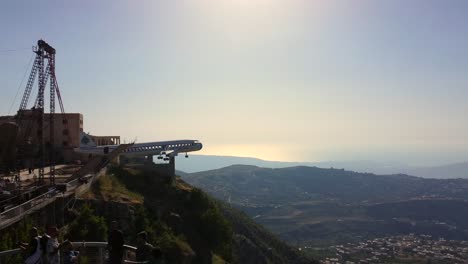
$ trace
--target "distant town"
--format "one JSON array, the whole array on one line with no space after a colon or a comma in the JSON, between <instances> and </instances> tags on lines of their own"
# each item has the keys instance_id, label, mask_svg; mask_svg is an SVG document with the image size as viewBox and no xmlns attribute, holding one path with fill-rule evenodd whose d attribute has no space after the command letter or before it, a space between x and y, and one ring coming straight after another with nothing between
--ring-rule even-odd
<instances>
[{"instance_id":1,"label":"distant town","mask_svg":"<svg viewBox=\"0 0 468 264\"><path fill-rule=\"evenodd\" d=\"M359 263L465 263L468 258L468 241L446 240L442 238L437 238L427 235L420 235L411 234L407 235L393 236L373 239L357 243L350 243L343 245L330 246L330 251L334 256L325 257L320 262L326 264L333 264L344 263L348 264ZM307 251L307 247L299 249Z\"/></svg>"}]
</instances>

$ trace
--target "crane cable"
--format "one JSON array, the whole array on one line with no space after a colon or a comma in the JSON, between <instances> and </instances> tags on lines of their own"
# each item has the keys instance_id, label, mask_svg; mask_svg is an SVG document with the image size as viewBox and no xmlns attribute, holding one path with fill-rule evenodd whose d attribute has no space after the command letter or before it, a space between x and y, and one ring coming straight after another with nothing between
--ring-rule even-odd
<instances>
[{"instance_id":1,"label":"crane cable","mask_svg":"<svg viewBox=\"0 0 468 264\"><path fill-rule=\"evenodd\" d=\"M14 52L28 50L31 48L20 48L18 49L8 49L0 50L0 53L7 52Z\"/></svg>"},{"instance_id":2,"label":"crane cable","mask_svg":"<svg viewBox=\"0 0 468 264\"><path fill-rule=\"evenodd\" d=\"M8 111L8 115L10 114L13 106L18 96L20 90L22 86L26 76L28 72L28 70L31 66L31 64L33 60L34 56L34 53L33 53L28 64L26 68L22 79L17 89L17 91L13 100ZM0 51L1 53L1 49Z\"/></svg>"}]
</instances>

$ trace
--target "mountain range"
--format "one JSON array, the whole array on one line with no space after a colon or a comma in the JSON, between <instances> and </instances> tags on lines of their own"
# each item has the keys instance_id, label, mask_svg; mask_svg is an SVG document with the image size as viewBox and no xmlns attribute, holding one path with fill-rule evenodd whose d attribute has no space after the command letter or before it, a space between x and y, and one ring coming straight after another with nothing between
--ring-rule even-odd
<instances>
[{"instance_id":1,"label":"mountain range","mask_svg":"<svg viewBox=\"0 0 468 264\"><path fill-rule=\"evenodd\" d=\"M291 244L315 246L324 246L389 235L413 233L424 234L451 239L468 239L468 179L429 179L401 174L389 175L382 175L355 172L342 169L326 169L314 167L299 166L284 168L262 168L250 165L232 165L224 168L194 173L182 173L182 178L189 183L202 189L219 199L225 201L242 210L255 220Z\"/></svg>"},{"instance_id":2,"label":"mountain range","mask_svg":"<svg viewBox=\"0 0 468 264\"><path fill-rule=\"evenodd\" d=\"M438 178L442 179L459 178L468 178L468 162L464 162L438 166L411 166L404 164L388 164L369 161L340 161L318 162L295 162L269 161L256 158L247 157L225 156L197 155L192 155L187 159L177 159L177 169L181 171L190 173L217 169L237 164L250 165L267 168L281 168L299 166L303 166L327 168L341 168L349 170L379 174L405 174L427 178Z\"/></svg>"}]
</instances>

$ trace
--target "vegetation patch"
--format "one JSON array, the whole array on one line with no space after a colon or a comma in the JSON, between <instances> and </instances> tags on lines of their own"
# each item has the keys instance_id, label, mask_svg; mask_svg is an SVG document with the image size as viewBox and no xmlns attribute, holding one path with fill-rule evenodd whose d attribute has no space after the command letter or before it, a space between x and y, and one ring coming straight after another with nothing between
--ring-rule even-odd
<instances>
[{"instance_id":1,"label":"vegetation patch","mask_svg":"<svg viewBox=\"0 0 468 264\"><path fill-rule=\"evenodd\" d=\"M123 203L142 204L144 199L143 196L135 192L128 190L124 184L119 181L119 179L112 175L102 175L93 185L90 190L84 193L81 198L88 199L97 199L107 201L113 201Z\"/></svg>"},{"instance_id":2,"label":"vegetation patch","mask_svg":"<svg viewBox=\"0 0 468 264\"><path fill-rule=\"evenodd\" d=\"M86 204L80 208L78 213L78 217L69 224L67 237L73 241L106 241L107 235L107 225L105 221L104 217L99 216L95 215L93 210Z\"/></svg>"}]
</instances>

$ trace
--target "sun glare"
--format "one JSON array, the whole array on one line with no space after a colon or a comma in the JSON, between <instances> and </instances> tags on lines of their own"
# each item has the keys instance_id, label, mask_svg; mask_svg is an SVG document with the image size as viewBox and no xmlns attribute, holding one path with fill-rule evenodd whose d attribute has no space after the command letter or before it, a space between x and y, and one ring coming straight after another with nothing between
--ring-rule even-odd
<instances>
[{"instance_id":1,"label":"sun glare","mask_svg":"<svg viewBox=\"0 0 468 264\"><path fill-rule=\"evenodd\" d=\"M261 144L234 144L230 145L226 145L204 146L204 149L200 153L204 155L213 155L228 156L251 157L259 158L261 159L275 161L296 161L294 157L289 157L284 154L288 152L282 148L277 146Z\"/></svg>"}]
</instances>

